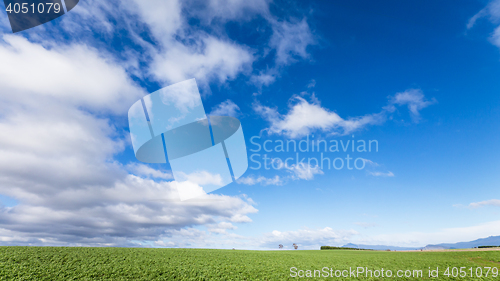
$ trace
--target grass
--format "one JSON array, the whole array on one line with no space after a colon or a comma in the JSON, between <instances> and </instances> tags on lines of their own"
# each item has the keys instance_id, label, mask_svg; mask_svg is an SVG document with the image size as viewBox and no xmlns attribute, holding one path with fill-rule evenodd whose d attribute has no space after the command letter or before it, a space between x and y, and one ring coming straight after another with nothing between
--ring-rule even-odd
<instances>
[{"instance_id":1,"label":"grass","mask_svg":"<svg viewBox=\"0 0 500 281\"><path fill-rule=\"evenodd\" d=\"M398 269L423 269L423 278L332 278L342 280L437 280L428 276L428 268L439 268L440 279L459 280L469 280L473 278L442 278L445 267L467 268L486 267L500 267L500 251L468 252L397 252L340 250L318 251L250 251L228 250L187 249L102 248L23 247L22 247L0 247L0 280L205 280L270 280L297 279L290 277L290 267L306 270L320 270L324 267L339 269L346 269L362 266L374 270L383 268L392 270L394 275ZM500 279L492 277L490 272L490 277L474 280L496 280ZM303 280L310 280L314 278L299 278ZM319 280L325 280L325 278L315 278Z\"/></svg>"}]
</instances>

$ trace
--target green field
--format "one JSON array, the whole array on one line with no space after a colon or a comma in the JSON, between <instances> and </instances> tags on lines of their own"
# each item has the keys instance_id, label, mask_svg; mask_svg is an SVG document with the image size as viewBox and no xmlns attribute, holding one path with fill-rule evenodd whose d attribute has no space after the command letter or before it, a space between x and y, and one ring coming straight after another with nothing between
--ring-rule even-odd
<instances>
[{"instance_id":1,"label":"green field","mask_svg":"<svg viewBox=\"0 0 500 281\"><path fill-rule=\"evenodd\" d=\"M326 278L290 278L290 268L295 266L299 270L320 270L324 267L333 268L333 271L359 267L367 267L372 270L391 270L393 278L340 277L327 279L348 280L434 280L438 279L463 280L500 280L499 276L493 278L491 270L485 279L486 267L500 267L500 251L464 252L395 252L339 250L311 251L251 251L229 250L116 248L69 248L47 247L0 247L0 280L173 280L281 280L285 279L324 280ZM464 267L468 277L462 278L444 277L444 269L457 267L457 274L459 267ZM395 277L397 270L419 270L423 270L423 277L415 278ZM428 278L428 267L434 269L439 266L439 278ZM483 278L470 278L470 267L474 275L477 267L482 267Z\"/></svg>"}]
</instances>

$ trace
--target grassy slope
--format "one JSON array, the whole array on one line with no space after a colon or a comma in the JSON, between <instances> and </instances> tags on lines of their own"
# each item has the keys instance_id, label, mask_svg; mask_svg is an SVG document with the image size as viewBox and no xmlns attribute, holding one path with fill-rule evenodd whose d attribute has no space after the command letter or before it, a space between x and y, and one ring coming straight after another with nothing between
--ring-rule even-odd
<instances>
[{"instance_id":1,"label":"grassy slope","mask_svg":"<svg viewBox=\"0 0 500 281\"><path fill-rule=\"evenodd\" d=\"M215 279L232 280L281 280L289 277L290 267L294 266L300 269L320 269L325 266L341 269L360 266L366 266L373 269L390 269L394 271L400 269L424 269L424 280L427 274L427 268L454 266L459 267L493 266L500 267L500 251L480 252L390 252L337 250L315 251L248 251L226 250L184 249L99 248L64 248L42 247L0 247L0 280L70 280L74 279L131 280L150 280L154 279L177 280L211 280ZM376 278L363 278L360 280L380 280ZM483 279L484 280L498 280L500 277ZM458 278L455 280L467 280L471 278ZM395 280L405 280L398 278L391 278Z\"/></svg>"}]
</instances>

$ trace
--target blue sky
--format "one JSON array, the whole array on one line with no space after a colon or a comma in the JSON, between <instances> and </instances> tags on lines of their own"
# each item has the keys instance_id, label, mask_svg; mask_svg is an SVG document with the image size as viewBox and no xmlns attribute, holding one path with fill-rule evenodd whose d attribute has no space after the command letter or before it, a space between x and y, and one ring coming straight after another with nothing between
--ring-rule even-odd
<instances>
[{"instance_id":1,"label":"blue sky","mask_svg":"<svg viewBox=\"0 0 500 281\"><path fill-rule=\"evenodd\" d=\"M10 32L6 13L0 13L0 199L2 203L0 221L0 243L7 245L59 245L188 247L270 249L298 242L301 249L316 249L321 245L340 245L351 243L422 247L430 243L465 241L500 234L498 176L500 154L498 149L500 108L500 1L386 1L382 4L371 1L222 1L96 1L82 1L72 12L47 24L14 35ZM197 201L179 202L169 165L145 164L136 161L128 132L127 109L140 98L163 87L195 77L202 94L205 111L210 114L235 116L241 121L249 154L256 148L249 139L258 135L257 143L310 139L331 141L376 140L380 146L377 152L331 152L328 157L363 159L364 169L321 169L312 165L281 165L279 170L249 169L240 181L226 186ZM265 152L271 158L294 157L295 153ZM318 152L308 152L299 157L321 157Z\"/></svg>"}]
</instances>

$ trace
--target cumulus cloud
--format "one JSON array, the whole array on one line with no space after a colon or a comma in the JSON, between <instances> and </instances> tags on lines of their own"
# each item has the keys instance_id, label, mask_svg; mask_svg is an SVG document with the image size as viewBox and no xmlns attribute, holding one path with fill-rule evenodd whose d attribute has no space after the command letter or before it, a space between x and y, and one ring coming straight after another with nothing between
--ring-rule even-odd
<instances>
[{"instance_id":1,"label":"cumulus cloud","mask_svg":"<svg viewBox=\"0 0 500 281\"><path fill-rule=\"evenodd\" d=\"M205 84L210 80L215 80L222 83L228 80L232 80L241 72L251 69L251 65L254 60L253 56L247 48L228 41L221 40L207 35L202 35L196 40L197 45L188 46L177 42L171 42L166 50L155 55L154 60L151 66L151 73L160 80L169 83L179 82L193 77Z\"/></svg>"},{"instance_id":2,"label":"cumulus cloud","mask_svg":"<svg viewBox=\"0 0 500 281\"><path fill-rule=\"evenodd\" d=\"M115 178L124 173L112 159L113 155L123 150L125 143L117 134L107 120L94 117L81 111L51 103L43 103L39 102L38 106L14 106L9 109L14 111L0 120L0 129L3 133L0 137L0 170L1 193L9 195L12 186L12 191L20 184L25 192L46 193L54 192L66 185L79 186L111 183Z\"/></svg>"},{"instance_id":3,"label":"cumulus cloud","mask_svg":"<svg viewBox=\"0 0 500 281\"><path fill-rule=\"evenodd\" d=\"M41 99L50 98L75 106L84 106L88 108L99 110L111 110L116 113L128 109L130 104L146 93L132 81L122 67L105 56L95 49L85 45L75 44L58 46L49 44L45 46L31 42L23 37L15 35L3 35L0 41L0 60L4 63L0 64L0 86L2 90L0 94L4 100L15 102L37 102ZM22 90L23 96L14 94Z\"/></svg>"},{"instance_id":4,"label":"cumulus cloud","mask_svg":"<svg viewBox=\"0 0 500 281\"><path fill-rule=\"evenodd\" d=\"M174 4L150 5L137 0L130 0L138 7L139 15L149 27L157 40L165 47L152 53L153 61L150 70L151 74L162 81L173 83L193 76L203 83L208 79L223 82L234 79L239 73L251 73L253 63L259 58L255 56L255 52L268 53L260 58L273 54L276 66L265 71L259 70L257 74L251 75L250 81L259 87L269 85L277 79L279 68L310 57L307 48L312 45L316 44L316 40L305 18L299 21L291 19L280 20L269 12L269 1L265 0L253 1L239 1L213 0L209 1L200 9L192 9L184 3L176 1L169 1ZM276 52L254 50L225 38L216 37L199 30L194 30L181 18L176 17L182 8L197 16L209 26L213 26L215 22L237 21L248 20L255 16L259 16L266 20L273 30L268 46ZM188 40L177 40L176 36L188 34ZM164 16L172 14L177 15L173 17Z\"/></svg>"},{"instance_id":5,"label":"cumulus cloud","mask_svg":"<svg viewBox=\"0 0 500 281\"><path fill-rule=\"evenodd\" d=\"M229 232L239 223L251 222L250 214L258 212L250 198L215 195L204 195L197 200L179 201L178 187L200 189L200 184L221 182L217 175L196 174L186 175L184 182L171 181L171 174L144 164L119 162L117 155L130 154L130 142L126 128L126 112L130 105L147 93L140 85L165 85L195 77L206 87L210 83L224 83L243 74L250 76L262 71L253 69L255 61L266 57L264 48L257 50L231 39L223 30L226 21L244 21L256 16L262 17L273 32L266 40L271 43L276 62L282 67L300 59L309 59L308 46L314 43L306 20L279 19L269 12L269 1L212 0L205 3L202 10L195 12L191 1L151 1L147 3L137 0L115 1L88 0L80 3L59 25L43 25L19 35L0 35L0 132L0 193L16 199L18 205L0 209L0 241L5 245L36 245L137 246L136 241L150 241L155 245L188 245L204 237L210 242L210 233L241 239ZM230 115L238 112L237 106L229 100L214 110ZM190 15L202 19L201 26L189 24ZM5 31L7 20L5 14L0 13L0 26ZM205 225L208 232L195 229ZM274 79L266 79L265 85L272 83ZM122 47L115 42L126 42ZM300 33L292 33L295 27ZM256 179L260 184L267 181Z\"/></svg>"},{"instance_id":6,"label":"cumulus cloud","mask_svg":"<svg viewBox=\"0 0 500 281\"><path fill-rule=\"evenodd\" d=\"M146 165L134 163L124 165L115 159L130 143L127 132L119 126L126 124L126 114L128 107L146 93L130 76L127 63L115 59L111 54L82 43L75 43L29 40L18 35L3 35L0 40L0 59L7 63L0 65L0 86L3 90L0 94L0 130L4 132L0 136L0 193L15 199L19 203L12 207L0 207L0 241L5 245L70 245L103 246L132 246L135 240L157 241L161 237L168 236L184 228L207 225L217 229L232 229L227 224L252 222L248 214L257 212L250 198L212 195L204 195L196 200L179 201L178 186L199 187L199 184L221 182L216 176L208 177L204 173L186 175L186 182L166 182L172 178L170 173L154 169Z\"/></svg>"},{"instance_id":7,"label":"cumulus cloud","mask_svg":"<svg viewBox=\"0 0 500 281\"><path fill-rule=\"evenodd\" d=\"M259 87L271 84L279 75L278 70L297 61L311 58L306 48L317 43L315 37L310 29L306 19L298 20L286 16L282 19L269 11L270 1L266 0L249 1L233 0L187 1L159 1L147 2L136 0L102 2L91 0L79 5L78 11L71 14L68 20L67 31L74 34L89 29L103 33L110 37L120 29L127 32L140 51L128 50L123 58L136 68L143 68L151 76L163 84L169 84L195 77L206 90L209 81L217 81L221 83L234 79L241 73L250 74L250 81ZM229 21L244 23L257 17L264 20L266 28L272 30L272 34L267 35L267 43L255 49L231 40L224 32L224 24ZM253 69L254 62L268 57L272 55L276 65L266 71ZM203 27L189 25L188 18L198 19ZM77 24L82 22L90 24L83 26ZM144 33L149 33L149 38L144 38ZM112 17L114 24L108 23ZM138 70L137 75L141 75Z\"/></svg>"},{"instance_id":8,"label":"cumulus cloud","mask_svg":"<svg viewBox=\"0 0 500 281\"><path fill-rule=\"evenodd\" d=\"M131 240L155 240L171 231L195 225L216 224L223 222L250 222L248 215L257 211L249 199L225 196L206 195L197 200L180 202L177 190L179 183L160 181L170 178L170 174L156 170L141 164L132 164L125 167L113 160L113 156L122 151L126 143L107 119L98 118L75 108L47 102L38 104L18 106L0 120L0 130L6 134L0 134L0 193L15 199L20 203L13 207L0 209L0 239L4 244L27 245L75 245L124 246L131 245ZM203 175L188 175L191 180L202 182ZM209 177L210 182L216 182L217 178ZM130 170L137 175L128 174Z\"/></svg>"},{"instance_id":9,"label":"cumulus cloud","mask_svg":"<svg viewBox=\"0 0 500 281\"><path fill-rule=\"evenodd\" d=\"M209 89L208 84L215 81L223 83L236 78L241 73L249 74L250 82L258 86L268 85L275 81L283 67L299 60L310 59L308 47L317 43L316 37L310 29L306 17L299 20L284 14L277 15L270 12L271 0L244 1L240 0L181 1L177 0L167 1L156 0L147 2L136 0L119 1L115 0L105 1L89 0L79 4L77 8L67 15L62 25L44 25L25 32L26 36L35 41L45 41L49 38L64 42L78 41L107 50L125 67L129 73L144 79L152 78L162 85L170 84L190 78L196 78L207 92ZM256 18L263 20L262 27L257 31L264 36L265 42L259 46L248 47L243 43L232 40L225 32L225 24L230 21L245 24ZM269 58L275 61L276 66L270 66L269 70L253 69L255 61ZM121 46L120 53L114 50L117 46L112 43L119 39L128 43ZM7 17L2 15L0 22L8 22ZM46 31L42 39L39 31ZM189 19L193 19L198 23L193 25ZM92 34L99 34L97 38Z\"/></svg>"},{"instance_id":10,"label":"cumulus cloud","mask_svg":"<svg viewBox=\"0 0 500 281\"><path fill-rule=\"evenodd\" d=\"M220 104L213 108L210 114L210 115L221 116L228 116L237 117L241 114L240 109L235 103L228 99Z\"/></svg>"},{"instance_id":11,"label":"cumulus cloud","mask_svg":"<svg viewBox=\"0 0 500 281\"><path fill-rule=\"evenodd\" d=\"M107 119L96 117L81 110L48 100L37 104L14 105L0 121L0 130L5 133L0 135L0 193L16 199L20 204L9 208L1 208L0 239L4 245L65 245L128 246L135 239L153 241L162 235L169 235L170 231L194 225L215 224L223 222L250 222L249 214L257 211L249 199L224 196L206 195L197 201L179 202L176 182L156 181L152 179L169 179L171 174L159 171L142 164L131 164L124 167L112 157L123 150L126 143ZM130 169L135 175L127 174Z\"/></svg>"},{"instance_id":12,"label":"cumulus cloud","mask_svg":"<svg viewBox=\"0 0 500 281\"><path fill-rule=\"evenodd\" d=\"M298 96L292 98L293 105L291 105L289 113L286 115L280 115L276 109L257 104L254 106L254 110L264 118L271 123L271 127L269 128L269 132L274 133L284 133L293 138L306 135L312 130L317 129L325 131L332 127L334 123L337 124L342 120L340 116L323 108L319 104L310 103L303 98Z\"/></svg>"},{"instance_id":13,"label":"cumulus cloud","mask_svg":"<svg viewBox=\"0 0 500 281\"><path fill-rule=\"evenodd\" d=\"M271 126L266 130L272 134L283 134L291 138L298 138L309 134L312 132L317 131L339 135L347 135L371 125L378 125L382 124L386 121L388 116L396 111L398 106L407 106L410 112L413 121L417 123L420 119L420 111L437 101L433 100L426 100L421 90L415 89L410 89L389 98L388 105L383 108L381 112L357 117L351 117L346 119L341 117L335 112L321 106L318 100L314 97L309 101L302 97L296 95L291 98L289 102L289 111L285 114L280 114L276 108L265 106L259 103L255 103L253 107L256 113L269 122Z\"/></svg>"},{"instance_id":14,"label":"cumulus cloud","mask_svg":"<svg viewBox=\"0 0 500 281\"><path fill-rule=\"evenodd\" d=\"M370 124L378 124L384 121L383 116L375 115L369 115L357 118L351 118L347 120L343 119L336 113L329 110L314 102L309 102L303 98L295 95L291 100L289 114L282 115L278 113L276 109L257 104L254 106L254 110L270 123L271 127L267 131L271 133L284 134L292 138L296 138L307 135L316 130L326 132L334 130L340 130L343 135L348 134L360 128Z\"/></svg>"},{"instance_id":15,"label":"cumulus cloud","mask_svg":"<svg viewBox=\"0 0 500 281\"><path fill-rule=\"evenodd\" d=\"M23 203L8 210L4 209L0 221L0 240L6 229L20 237L14 242L42 245L45 240L52 241L51 245L121 245L126 242L122 238L129 240L154 240L163 235L168 235L170 231L177 230L187 226L198 225L208 225L235 222L248 222L252 220L246 215L257 211L249 202L241 198L225 196L207 195L197 200L180 202L171 183L167 182L156 182L130 175L111 186L101 186L87 187L83 189L67 189L49 197L45 197L32 194L33 198L26 199L21 197Z\"/></svg>"}]
</instances>

